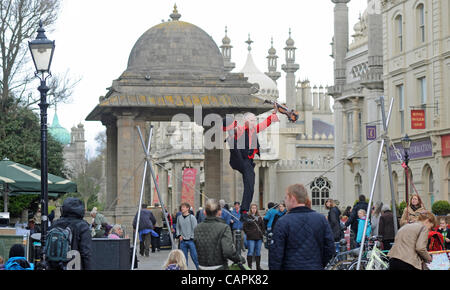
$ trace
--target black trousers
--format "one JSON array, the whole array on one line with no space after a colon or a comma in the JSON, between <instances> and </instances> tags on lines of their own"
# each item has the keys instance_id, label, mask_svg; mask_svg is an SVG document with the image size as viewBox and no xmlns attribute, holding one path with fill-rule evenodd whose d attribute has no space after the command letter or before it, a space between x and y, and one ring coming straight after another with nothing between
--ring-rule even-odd
<instances>
[{"instance_id":1,"label":"black trousers","mask_svg":"<svg viewBox=\"0 0 450 290\"><path fill-rule=\"evenodd\" d=\"M389 261L389 270L419 270L410 264L405 262L404 262L401 260L395 258L391 258Z\"/></svg>"},{"instance_id":2,"label":"black trousers","mask_svg":"<svg viewBox=\"0 0 450 290\"><path fill-rule=\"evenodd\" d=\"M255 166L253 159L244 159L244 160L241 173L243 178L244 189L242 201L241 206L241 210L245 211L249 211L250 205L252 201L254 192L255 178L254 166Z\"/></svg>"},{"instance_id":3,"label":"black trousers","mask_svg":"<svg viewBox=\"0 0 450 290\"><path fill-rule=\"evenodd\" d=\"M152 252L155 252L156 249L160 249L161 245L161 239L160 239L162 228L160 227L155 227L154 230L158 235L158 237L151 236L151 240Z\"/></svg>"}]
</instances>

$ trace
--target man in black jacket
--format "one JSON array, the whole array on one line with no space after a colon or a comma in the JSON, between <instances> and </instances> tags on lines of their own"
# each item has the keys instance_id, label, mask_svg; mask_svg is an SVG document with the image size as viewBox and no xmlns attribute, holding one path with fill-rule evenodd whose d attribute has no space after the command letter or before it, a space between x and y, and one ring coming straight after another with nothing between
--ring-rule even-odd
<instances>
[{"instance_id":1,"label":"man in black jacket","mask_svg":"<svg viewBox=\"0 0 450 290\"><path fill-rule=\"evenodd\" d=\"M61 211L61 218L55 221L49 230L55 227L65 228L68 227L71 229L73 237L72 236L71 250L75 250L80 253L81 261L81 270L92 270L92 238L89 224L84 219L85 209L83 201L77 198L68 197L70 198L65 199Z\"/></svg>"},{"instance_id":2,"label":"man in black jacket","mask_svg":"<svg viewBox=\"0 0 450 290\"><path fill-rule=\"evenodd\" d=\"M139 227L138 229L140 242L140 253L142 257L145 253L145 257L149 257L149 247L150 249L152 231L154 228L154 224L156 223L156 219L151 211L147 209L147 204L142 204L142 208L140 212ZM136 214L133 221L133 229L136 230L138 212Z\"/></svg>"},{"instance_id":3,"label":"man in black jacket","mask_svg":"<svg viewBox=\"0 0 450 290\"><path fill-rule=\"evenodd\" d=\"M363 194L359 196L359 201L357 202L353 208L350 216L346 222L345 225L347 227L350 225L355 237L357 236L358 226L358 211L361 209L366 210L364 211L368 212L368 203L366 202L366 198Z\"/></svg>"},{"instance_id":4,"label":"man in black jacket","mask_svg":"<svg viewBox=\"0 0 450 290\"><path fill-rule=\"evenodd\" d=\"M316 212L308 207L309 199L306 188L300 184L296 184L288 187L285 197L285 202L288 212L278 220L276 227L274 229L272 242L269 248L269 270L323 270L336 251L332 232L329 224L324 215Z\"/></svg>"}]
</instances>

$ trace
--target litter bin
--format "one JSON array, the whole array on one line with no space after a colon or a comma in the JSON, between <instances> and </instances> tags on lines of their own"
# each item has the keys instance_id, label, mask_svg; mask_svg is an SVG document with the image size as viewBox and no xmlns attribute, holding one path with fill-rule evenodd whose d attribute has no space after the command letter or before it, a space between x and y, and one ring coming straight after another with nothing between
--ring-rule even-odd
<instances>
[{"instance_id":1,"label":"litter bin","mask_svg":"<svg viewBox=\"0 0 450 290\"><path fill-rule=\"evenodd\" d=\"M92 270L131 270L131 256L132 254L130 244L130 239L117 239L97 238L93 238L92 241Z\"/></svg>"}]
</instances>

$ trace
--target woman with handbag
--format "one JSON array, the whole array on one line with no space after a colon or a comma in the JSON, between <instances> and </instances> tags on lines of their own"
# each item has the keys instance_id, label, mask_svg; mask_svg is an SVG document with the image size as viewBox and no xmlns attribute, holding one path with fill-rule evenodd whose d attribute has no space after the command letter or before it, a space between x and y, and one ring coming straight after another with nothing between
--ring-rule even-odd
<instances>
[{"instance_id":1,"label":"woman with handbag","mask_svg":"<svg viewBox=\"0 0 450 290\"><path fill-rule=\"evenodd\" d=\"M248 267L251 269L252 268L253 256L256 263L256 270L263 270L260 266L261 258L261 248L265 231L263 218L259 214L258 208L256 204L251 204L250 208L249 217L248 221L244 222L243 229L247 237L247 243L248 247L247 260Z\"/></svg>"}]
</instances>

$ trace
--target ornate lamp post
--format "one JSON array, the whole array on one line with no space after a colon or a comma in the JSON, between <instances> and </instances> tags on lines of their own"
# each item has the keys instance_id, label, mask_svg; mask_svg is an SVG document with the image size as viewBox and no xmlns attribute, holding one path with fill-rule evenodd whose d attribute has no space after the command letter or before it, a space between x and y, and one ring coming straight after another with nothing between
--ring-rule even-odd
<instances>
[{"instance_id":1,"label":"ornate lamp post","mask_svg":"<svg viewBox=\"0 0 450 290\"><path fill-rule=\"evenodd\" d=\"M46 84L47 78L51 76L50 68L55 47L55 42L47 39L43 27L42 20L39 25L38 33L36 39L29 42L29 47L35 67L35 76L40 79L40 86L37 88L40 93L40 101L39 105L40 109L41 125L41 201L41 249L44 249L48 225L48 168L47 145L47 109L49 105L47 102L47 93L49 89ZM41 251L42 262L46 263L42 252Z\"/></svg>"},{"instance_id":2,"label":"ornate lamp post","mask_svg":"<svg viewBox=\"0 0 450 290\"><path fill-rule=\"evenodd\" d=\"M409 157L408 152L410 148L411 144L411 140L408 136L407 133L401 140L404 151L404 162L403 166L405 170L405 193L406 203L408 207L408 198L409 200L408 194L409 196L408 176L409 172L408 171L408 167Z\"/></svg>"}]
</instances>

